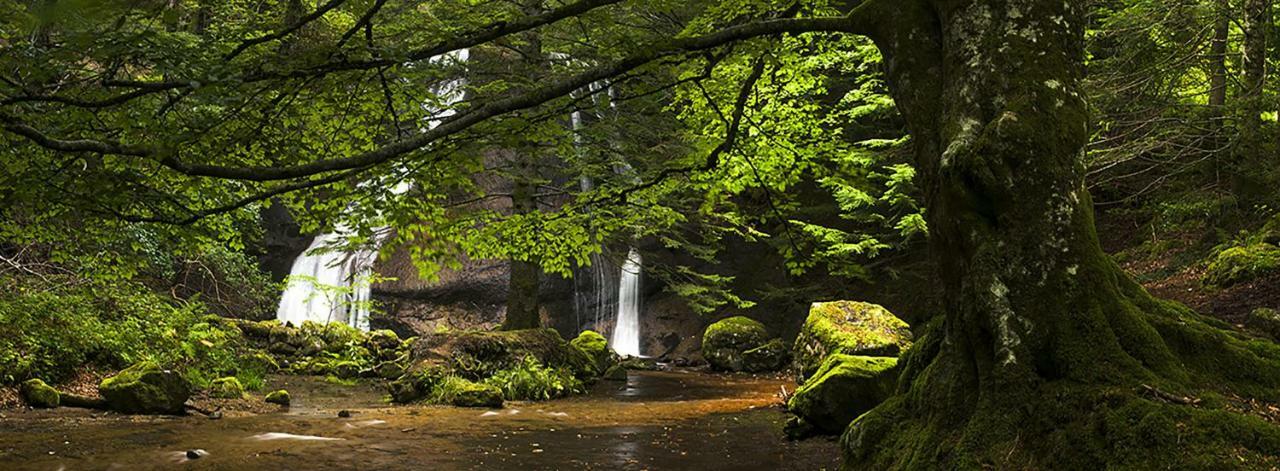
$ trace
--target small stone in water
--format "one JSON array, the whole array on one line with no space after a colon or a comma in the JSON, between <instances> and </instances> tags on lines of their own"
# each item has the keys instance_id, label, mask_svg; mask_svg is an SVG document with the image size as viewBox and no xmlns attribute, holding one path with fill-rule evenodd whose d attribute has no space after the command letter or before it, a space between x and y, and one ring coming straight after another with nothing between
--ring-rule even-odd
<instances>
[{"instance_id":1,"label":"small stone in water","mask_svg":"<svg viewBox=\"0 0 1280 471\"><path fill-rule=\"evenodd\" d=\"M223 418L223 413L220 411L216 411L208 415L209 420L218 420Z\"/></svg>"},{"instance_id":2,"label":"small stone in water","mask_svg":"<svg viewBox=\"0 0 1280 471\"><path fill-rule=\"evenodd\" d=\"M202 456L199 450L189 450L185 452L187 459L193 460L201 458Z\"/></svg>"},{"instance_id":3,"label":"small stone in water","mask_svg":"<svg viewBox=\"0 0 1280 471\"><path fill-rule=\"evenodd\" d=\"M340 410L338 413L338 417L341 418L348 418L352 415L350 411L346 410Z\"/></svg>"}]
</instances>

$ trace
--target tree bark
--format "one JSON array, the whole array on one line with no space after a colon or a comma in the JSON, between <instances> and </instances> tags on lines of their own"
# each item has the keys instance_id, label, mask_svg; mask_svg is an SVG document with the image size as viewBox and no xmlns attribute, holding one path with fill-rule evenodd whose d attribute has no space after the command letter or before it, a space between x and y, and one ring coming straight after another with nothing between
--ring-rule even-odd
<instances>
[{"instance_id":1,"label":"tree bark","mask_svg":"<svg viewBox=\"0 0 1280 471\"><path fill-rule=\"evenodd\" d=\"M1247 206L1253 203L1266 203L1266 197L1272 190L1268 182L1266 170L1275 166L1265 155L1262 132L1263 123L1261 115L1264 110L1263 93L1265 85L1268 31L1271 27L1270 0L1244 0L1244 30L1242 91L1240 97L1241 116L1240 141L1235 162L1234 181L1235 192Z\"/></svg>"},{"instance_id":2,"label":"tree bark","mask_svg":"<svg viewBox=\"0 0 1280 471\"><path fill-rule=\"evenodd\" d=\"M1209 65L1210 85L1208 103L1215 117L1219 120L1224 116L1223 109L1226 105L1227 89L1227 76L1226 63L1230 26L1230 6L1228 0L1216 0L1214 16L1214 33L1208 55Z\"/></svg>"},{"instance_id":3,"label":"tree bark","mask_svg":"<svg viewBox=\"0 0 1280 471\"><path fill-rule=\"evenodd\" d=\"M542 273L541 267L536 260L511 259L506 319L502 325L505 330L531 329L541 327L538 296ZM527 214L538 211L535 193L537 176L536 161L539 157L537 142L529 142L510 153L514 161L512 201L514 214ZM536 78L546 75L549 64L545 57L538 31L521 34L522 45L516 48L520 55L518 67L520 73L536 84ZM542 13L543 0L524 0L523 5L524 13L530 17Z\"/></svg>"},{"instance_id":4,"label":"tree bark","mask_svg":"<svg viewBox=\"0 0 1280 471\"><path fill-rule=\"evenodd\" d=\"M1184 307L1154 299L1120 270L1100 248L1085 183L1084 148L1089 138L1089 114L1081 92L1086 2L1037 0L873 0L865 9L879 8L885 20L869 33L885 54L891 91L909 126L926 195L932 250L938 261L946 309L906 357L899 394L853 423L843 437L849 467L856 469L951 469L968 467L1086 469L1116 463L1115 457L1086 452L1079 430L1098 431L1097 400L1124 390L1133 401L1138 387L1151 382L1164 390L1183 391L1209 382L1255 381L1280 385L1280 370L1274 360L1235 350L1239 346ZM1203 371L1190 367L1205 364L1206 356L1250 366Z\"/></svg>"}]
</instances>

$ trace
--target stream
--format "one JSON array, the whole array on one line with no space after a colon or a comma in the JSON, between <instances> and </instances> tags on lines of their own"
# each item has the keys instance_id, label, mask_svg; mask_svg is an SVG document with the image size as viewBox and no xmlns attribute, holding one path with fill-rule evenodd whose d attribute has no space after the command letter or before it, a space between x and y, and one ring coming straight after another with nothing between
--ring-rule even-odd
<instances>
[{"instance_id":1,"label":"stream","mask_svg":"<svg viewBox=\"0 0 1280 471\"><path fill-rule=\"evenodd\" d=\"M781 437L783 417L778 395L782 388L793 389L795 384L783 380L714 375L688 371L632 372L627 382L600 382L585 396L545 402L509 402L505 409L493 410L429 406L388 406L382 402L383 390L375 385L337 386L307 377L272 377L270 388L289 388L294 400L291 408L264 412L228 411L220 421L197 415L182 417L124 416L77 409L0 411L0 469L66 470L89 469L418 469L497 470L625 469L630 470L694 469L699 470L815 470L839 468L839 452L835 441L819 439L790 443ZM339 418L340 410L350 411L350 417Z\"/></svg>"}]
</instances>

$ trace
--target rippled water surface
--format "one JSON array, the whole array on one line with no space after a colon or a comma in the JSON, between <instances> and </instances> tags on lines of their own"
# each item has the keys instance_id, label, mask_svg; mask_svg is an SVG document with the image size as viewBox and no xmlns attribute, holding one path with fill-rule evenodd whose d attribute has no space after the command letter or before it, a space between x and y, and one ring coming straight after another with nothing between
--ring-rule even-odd
<instances>
[{"instance_id":1,"label":"rippled water surface","mask_svg":"<svg viewBox=\"0 0 1280 471\"><path fill-rule=\"evenodd\" d=\"M69 409L53 411L8 411L0 421L0 469L370 469L555 470L559 469L718 470L836 469L839 453L834 442L819 439L796 443L782 440L778 392L793 387L779 380L734 378L687 372L633 372L628 382L602 382L587 396L539 403L509 403L505 409L491 410L417 406L387 406L381 402L381 390L371 386L348 388L300 378L276 378L277 385L291 390L295 405L286 411L261 414L229 412L220 421L194 416L172 418L132 417ZM338 418L338 410L351 410L350 418Z\"/></svg>"}]
</instances>

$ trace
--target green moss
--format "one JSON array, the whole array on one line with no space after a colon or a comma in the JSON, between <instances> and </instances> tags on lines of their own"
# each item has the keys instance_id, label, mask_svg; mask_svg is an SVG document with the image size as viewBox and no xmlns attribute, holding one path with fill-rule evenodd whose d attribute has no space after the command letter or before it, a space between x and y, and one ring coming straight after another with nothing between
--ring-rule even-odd
<instances>
[{"instance_id":1,"label":"green moss","mask_svg":"<svg viewBox=\"0 0 1280 471\"><path fill-rule=\"evenodd\" d=\"M765 345L769 338L768 333L764 325L757 321L743 316L737 316L720 320L708 326L703 335L702 346L703 355L713 369L725 371L743 371L744 366L743 352Z\"/></svg>"},{"instance_id":2,"label":"green moss","mask_svg":"<svg viewBox=\"0 0 1280 471\"><path fill-rule=\"evenodd\" d=\"M1245 325L1249 328L1267 335L1274 339L1280 339L1280 311L1268 308L1259 308L1252 311L1245 319Z\"/></svg>"},{"instance_id":3,"label":"green moss","mask_svg":"<svg viewBox=\"0 0 1280 471\"><path fill-rule=\"evenodd\" d=\"M795 343L792 354L800 383L804 383L805 379L813 375L828 355L835 354L871 356L897 356L911 345L912 336L909 325L881 306L869 303L846 301L837 301L822 303L814 303Z\"/></svg>"},{"instance_id":4,"label":"green moss","mask_svg":"<svg viewBox=\"0 0 1280 471\"><path fill-rule=\"evenodd\" d=\"M455 376L447 376L435 385L430 398L430 402L438 404L450 404L460 407L478 407L501 408L504 400L502 391L497 387L489 384L477 383Z\"/></svg>"},{"instance_id":5,"label":"green moss","mask_svg":"<svg viewBox=\"0 0 1280 471\"><path fill-rule=\"evenodd\" d=\"M613 362L613 356L607 345L607 340L600 334L591 330L587 330L582 332L569 343L575 348L584 353L592 362L597 372L605 372Z\"/></svg>"},{"instance_id":6,"label":"green moss","mask_svg":"<svg viewBox=\"0 0 1280 471\"><path fill-rule=\"evenodd\" d=\"M878 405L892 394L897 378L897 359L892 357L874 357L834 354L827 358L809 381L799 388L788 402L788 409L795 414L825 433L836 434L843 432L847 425L860 415Z\"/></svg>"},{"instance_id":7,"label":"green moss","mask_svg":"<svg viewBox=\"0 0 1280 471\"><path fill-rule=\"evenodd\" d=\"M291 398L290 393L286 390L277 390L268 393L263 400L268 403L284 406L289 406L291 402Z\"/></svg>"},{"instance_id":8,"label":"green moss","mask_svg":"<svg viewBox=\"0 0 1280 471\"><path fill-rule=\"evenodd\" d=\"M214 398L233 399L239 399L245 397L245 389L239 380L235 377L224 377L213 381L209 389L209 395Z\"/></svg>"},{"instance_id":9,"label":"green moss","mask_svg":"<svg viewBox=\"0 0 1280 471\"><path fill-rule=\"evenodd\" d=\"M31 379L22 383L19 389L20 395L24 402L30 406L36 408L55 408L59 406L60 402L60 395L58 391L39 379Z\"/></svg>"},{"instance_id":10,"label":"green moss","mask_svg":"<svg viewBox=\"0 0 1280 471\"><path fill-rule=\"evenodd\" d=\"M615 364L605 371L602 377L604 380L613 381L626 381L628 378L628 370L623 364Z\"/></svg>"},{"instance_id":11,"label":"green moss","mask_svg":"<svg viewBox=\"0 0 1280 471\"><path fill-rule=\"evenodd\" d=\"M743 371L752 372L767 372L778 371L785 368L790 358L789 350L782 340L775 338L758 347L747 350L742 353L743 363Z\"/></svg>"},{"instance_id":12,"label":"green moss","mask_svg":"<svg viewBox=\"0 0 1280 471\"><path fill-rule=\"evenodd\" d=\"M416 364L397 379L388 384L388 388L391 394L392 401L398 403L410 403L422 400L428 396L439 382L449 375L449 370L443 365L427 359Z\"/></svg>"},{"instance_id":13,"label":"green moss","mask_svg":"<svg viewBox=\"0 0 1280 471\"><path fill-rule=\"evenodd\" d=\"M1220 252L1210 264L1202 280L1206 285L1218 287L1226 287L1258 278L1262 276L1280 272L1280 247L1265 243L1259 243L1246 246L1233 247Z\"/></svg>"},{"instance_id":14,"label":"green moss","mask_svg":"<svg viewBox=\"0 0 1280 471\"><path fill-rule=\"evenodd\" d=\"M161 369L158 365L152 362L141 362L130 367L111 377L104 379L99 386L99 390L109 408L118 412L129 413L139 413L180 414L184 412L184 405L191 393L191 386L181 375L174 371Z\"/></svg>"},{"instance_id":15,"label":"green moss","mask_svg":"<svg viewBox=\"0 0 1280 471\"><path fill-rule=\"evenodd\" d=\"M541 365L534 357L526 357L521 364L496 372L482 383L494 386L501 390L505 399L512 400L547 400L585 392L584 384L568 370Z\"/></svg>"}]
</instances>

